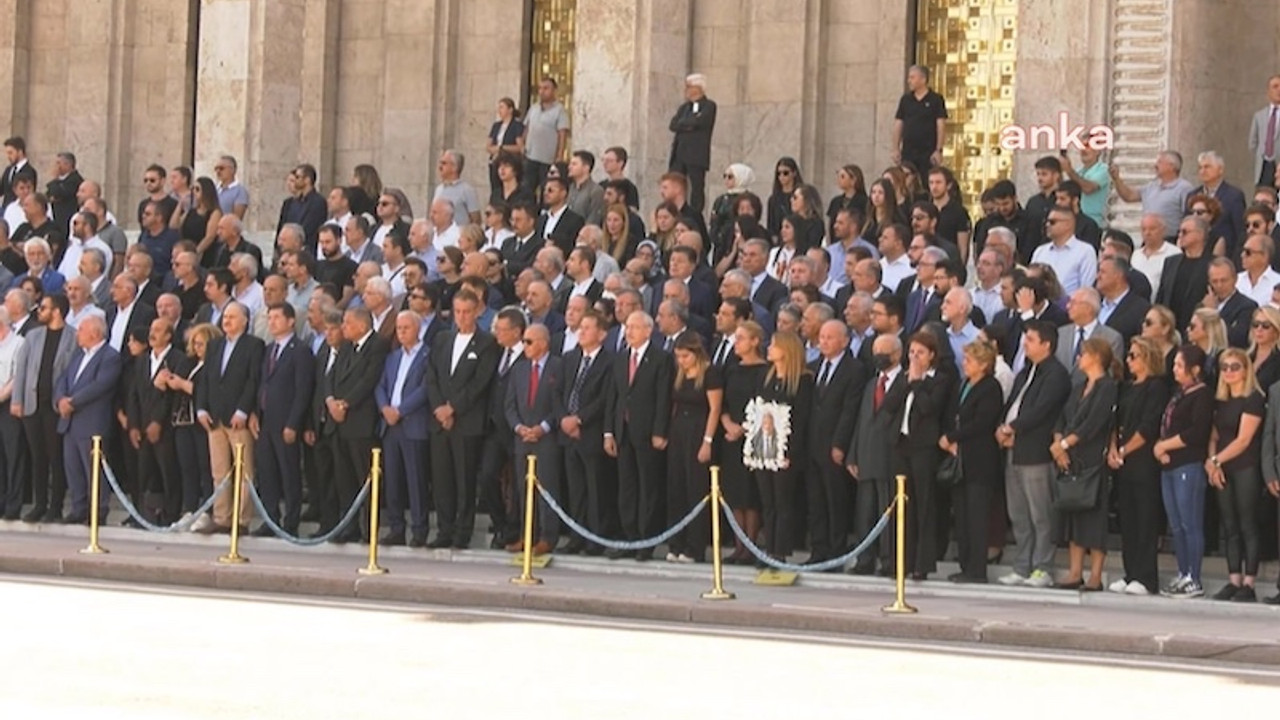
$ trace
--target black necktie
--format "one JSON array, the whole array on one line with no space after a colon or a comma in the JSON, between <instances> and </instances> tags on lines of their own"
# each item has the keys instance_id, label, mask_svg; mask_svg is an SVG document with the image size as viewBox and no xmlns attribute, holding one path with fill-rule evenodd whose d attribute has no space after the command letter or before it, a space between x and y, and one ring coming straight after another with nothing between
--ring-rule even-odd
<instances>
[{"instance_id":1,"label":"black necktie","mask_svg":"<svg viewBox=\"0 0 1280 720\"><path fill-rule=\"evenodd\" d=\"M509 348L504 354L503 361L500 370L500 375L505 376L510 367L512 356L514 352L514 348Z\"/></svg>"},{"instance_id":2,"label":"black necktie","mask_svg":"<svg viewBox=\"0 0 1280 720\"><path fill-rule=\"evenodd\" d=\"M568 411L571 415L577 413L580 408L580 396L588 373L592 362L592 357L584 355L579 371L573 384L568 402Z\"/></svg>"},{"instance_id":3,"label":"black necktie","mask_svg":"<svg viewBox=\"0 0 1280 720\"><path fill-rule=\"evenodd\" d=\"M730 337L726 336L722 341L717 351L714 363L717 367L724 366L727 361L728 353L732 343Z\"/></svg>"},{"instance_id":4,"label":"black necktie","mask_svg":"<svg viewBox=\"0 0 1280 720\"><path fill-rule=\"evenodd\" d=\"M664 347L664 351L670 352L674 345L674 337L668 337L665 342Z\"/></svg>"},{"instance_id":5,"label":"black necktie","mask_svg":"<svg viewBox=\"0 0 1280 720\"><path fill-rule=\"evenodd\" d=\"M818 383L819 387L825 387L830 379L831 365L830 360L824 360L822 369Z\"/></svg>"}]
</instances>

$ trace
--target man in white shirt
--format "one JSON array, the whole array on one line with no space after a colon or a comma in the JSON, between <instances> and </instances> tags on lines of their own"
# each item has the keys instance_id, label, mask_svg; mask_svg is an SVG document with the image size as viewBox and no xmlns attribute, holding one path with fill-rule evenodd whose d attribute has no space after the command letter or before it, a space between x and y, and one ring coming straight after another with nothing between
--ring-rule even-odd
<instances>
[{"instance_id":1,"label":"man in white shirt","mask_svg":"<svg viewBox=\"0 0 1280 720\"><path fill-rule=\"evenodd\" d=\"M1262 307L1270 303L1274 287L1280 283L1280 274L1272 270L1271 262L1275 249L1274 241L1268 235L1252 234L1245 241L1241 251L1241 264L1244 268L1238 275L1237 289Z\"/></svg>"},{"instance_id":2,"label":"man in white shirt","mask_svg":"<svg viewBox=\"0 0 1280 720\"><path fill-rule=\"evenodd\" d=\"M408 238L396 230L387 234L382 243L384 262L382 266L382 277L387 280L390 285L393 297L403 296L406 291L405 279L403 273L405 266L405 261L412 251Z\"/></svg>"},{"instance_id":3,"label":"man in white shirt","mask_svg":"<svg viewBox=\"0 0 1280 720\"><path fill-rule=\"evenodd\" d=\"M326 199L326 203L329 216L325 223L335 224L344 229L352 216L349 198L346 187L336 186L331 189Z\"/></svg>"},{"instance_id":4,"label":"man in white shirt","mask_svg":"<svg viewBox=\"0 0 1280 720\"><path fill-rule=\"evenodd\" d=\"M987 322L992 322L1004 307L1001 291L1001 277L1006 270L1003 258L1000 253L988 248L981 253L976 264L976 284L970 291L972 304L982 311Z\"/></svg>"},{"instance_id":5,"label":"man in white shirt","mask_svg":"<svg viewBox=\"0 0 1280 720\"><path fill-rule=\"evenodd\" d=\"M879 238L879 248L881 255L880 263L882 270L882 284L891 290L896 289L902 280L913 275L915 271L907 254L907 245L909 239L901 236L901 230L896 226L892 225L882 229Z\"/></svg>"},{"instance_id":6,"label":"man in white shirt","mask_svg":"<svg viewBox=\"0 0 1280 720\"><path fill-rule=\"evenodd\" d=\"M455 221L455 211L453 202L446 198L436 198L432 203L429 212L432 234L432 247L438 250L451 246L457 246L461 230Z\"/></svg>"},{"instance_id":7,"label":"man in white shirt","mask_svg":"<svg viewBox=\"0 0 1280 720\"><path fill-rule=\"evenodd\" d=\"M250 313L251 318L265 309L262 286L257 280L258 272L258 265L256 259L248 253L238 253L232 257L231 266L236 281L233 291L233 298L247 308Z\"/></svg>"},{"instance_id":8,"label":"man in white shirt","mask_svg":"<svg viewBox=\"0 0 1280 720\"><path fill-rule=\"evenodd\" d=\"M1152 287L1152 300L1159 295L1165 261L1167 258L1182 252L1176 244L1165 240L1169 232L1161 216L1149 213L1142 216L1140 223L1141 246L1135 249L1131 259L1132 266L1147 277Z\"/></svg>"},{"instance_id":9,"label":"man in white shirt","mask_svg":"<svg viewBox=\"0 0 1280 720\"><path fill-rule=\"evenodd\" d=\"M1083 287L1092 287L1096 278L1097 264L1097 252L1091 247L1074 236L1076 216L1070 208L1055 207L1048 213L1046 234L1050 241L1035 249L1032 258L1032 263L1044 263L1053 268L1065 293L1070 294Z\"/></svg>"},{"instance_id":10,"label":"man in white shirt","mask_svg":"<svg viewBox=\"0 0 1280 720\"><path fill-rule=\"evenodd\" d=\"M3 519L12 521L20 519L23 501L24 476L20 469L20 463L23 458L23 437L21 420L8 412L0 413L0 445L3 449L3 465L0 469L0 515ZM17 357L25 342L19 334L11 330L8 311L0 307L0 403L8 406L14 390Z\"/></svg>"},{"instance_id":11,"label":"man in white shirt","mask_svg":"<svg viewBox=\"0 0 1280 720\"><path fill-rule=\"evenodd\" d=\"M62 260L57 269L60 274L69 279L79 274L79 264L81 256L86 248L94 248L100 250L105 258L110 258L112 254L110 247L97 236L98 218L91 213L82 211L73 215L72 222L72 233L68 240Z\"/></svg>"}]
</instances>

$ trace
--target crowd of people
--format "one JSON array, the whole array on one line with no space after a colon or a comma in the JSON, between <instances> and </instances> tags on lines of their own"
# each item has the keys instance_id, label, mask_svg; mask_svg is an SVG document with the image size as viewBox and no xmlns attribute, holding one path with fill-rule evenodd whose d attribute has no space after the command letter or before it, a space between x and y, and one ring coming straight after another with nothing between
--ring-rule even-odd
<instances>
[{"instance_id":1,"label":"crowd of people","mask_svg":"<svg viewBox=\"0 0 1280 720\"><path fill-rule=\"evenodd\" d=\"M129 243L95 182L79 176L72 153L61 153L43 193L21 137L6 140L0 255L0 395L11 407L0 419L0 513L9 521L86 523L89 515L89 443L104 436L110 465L149 522L190 524L196 533L230 531L232 493L219 493L209 514L193 516L231 470L236 447L273 523L295 535L304 521L330 535L355 500L381 447L386 485L383 544L438 548L470 547L479 510L488 516L492 548L520 552L526 457L535 456L538 481L574 519L602 537L639 541L672 526L706 495L713 464L738 525L774 559L834 560L867 534L894 498L896 476L907 477L906 570L916 580L927 580L955 542L960 569L949 581L982 584L1013 536L1007 585L1101 591L1105 556L1118 525L1125 572L1105 589L1126 594L1204 595L1200 572L1206 544L1225 553L1231 577L1214 598L1255 601L1260 559L1276 552L1280 458L1280 330L1274 121L1258 144L1262 172L1251 199L1224 180L1224 161L1213 151L1198 155L1199 188L1183 179L1180 154L1160 152L1153 181L1134 189L1092 149L1037 160L1036 190L1024 204L1011 180L991 184L976 225L941 154L947 109L922 68L911 68L894 129L894 164L870 182L858 164L840 166L827 206L793 157L780 158L764 195L753 192L754 169L730 163L711 202L705 189L716 109L699 74L686 79L686 100L671 118L671 169L658 180L659 205L643 210L621 146L602 150L600 183L592 151L567 148L569 120L548 77L524 115L503 98L488 140L488 197L464 178L464 154L446 149L424 218L368 164L321 196L313 165L292 170L268 261L243 230L250 199L231 156L217 160L214 179L153 164L144 174L137 243ZM557 515L539 501L533 551L652 560L653 550L611 551L564 530ZM703 562L710 541L705 513L665 545L668 562ZM896 540L887 534L846 568L852 574L891 574ZM1110 191L1143 206L1139 240L1106 222ZM1167 528L1179 571L1162 585L1156 557ZM271 536L246 494L238 516L247 533ZM331 541L356 542L369 534L367 510ZM761 565L739 542L727 562ZM1053 567L1061 545L1070 548L1065 574ZM1270 103L1280 108L1280 79L1272 79Z\"/></svg>"}]
</instances>

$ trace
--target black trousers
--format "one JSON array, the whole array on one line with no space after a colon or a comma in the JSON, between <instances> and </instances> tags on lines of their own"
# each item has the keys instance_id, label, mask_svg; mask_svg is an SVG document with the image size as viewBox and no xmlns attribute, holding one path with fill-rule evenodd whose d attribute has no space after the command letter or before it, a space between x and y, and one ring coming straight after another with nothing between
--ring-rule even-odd
<instances>
[{"instance_id":1,"label":"black trousers","mask_svg":"<svg viewBox=\"0 0 1280 720\"><path fill-rule=\"evenodd\" d=\"M936 486L936 473L940 460L938 447L921 447L900 435L894 449L895 472L906 475L906 490L908 497L906 522L905 573L931 573L936 571L936 551L937 511L934 499Z\"/></svg>"},{"instance_id":2,"label":"black trousers","mask_svg":"<svg viewBox=\"0 0 1280 720\"><path fill-rule=\"evenodd\" d=\"M673 526L707 495L709 488L709 466L698 462L697 454L701 447L701 431L705 426L705 420L692 426L674 426L667 452L666 515L666 527ZM675 536L669 543L670 552L685 554L699 561L704 559L710 540L708 512L716 509L709 508L698 515L685 530Z\"/></svg>"},{"instance_id":3,"label":"black trousers","mask_svg":"<svg viewBox=\"0 0 1280 720\"><path fill-rule=\"evenodd\" d=\"M986 580L987 576L987 551L988 517L992 494L992 487L987 479L965 478L959 485L951 489L950 495L956 518L956 532L959 550L959 561L961 570L967 578Z\"/></svg>"},{"instance_id":4,"label":"black trousers","mask_svg":"<svg viewBox=\"0 0 1280 720\"><path fill-rule=\"evenodd\" d=\"M301 468L301 435L291 444L285 442L281 431L268 431L264 428L256 441L255 460L258 487L263 503L271 518L292 534L296 534L300 519L302 499ZM282 517L280 511L282 499L285 509Z\"/></svg>"},{"instance_id":5,"label":"black trousers","mask_svg":"<svg viewBox=\"0 0 1280 720\"><path fill-rule=\"evenodd\" d=\"M700 213L704 211L706 203L705 191L706 175L709 170L705 167L697 167L674 160L670 165L670 171L683 173L689 179L689 204Z\"/></svg>"},{"instance_id":6,"label":"black trousers","mask_svg":"<svg viewBox=\"0 0 1280 720\"><path fill-rule=\"evenodd\" d=\"M479 465L478 480L481 506L489 516L494 535L500 544L513 543L519 536L519 523L509 510L503 487L504 470L510 467L512 473L526 472L525 466L512 465L513 434L494 428L485 436Z\"/></svg>"},{"instance_id":7,"label":"black trousers","mask_svg":"<svg viewBox=\"0 0 1280 720\"><path fill-rule=\"evenodd\" d=\"M621 525L625 539L632 541L648 538L661 532L661 518L664 505L663 499L665 452L653 449L651 436L633 437L628 426L624 426L621 433L617 434L618 456L618 508Z\"/></svg>"},{"instance_id":8,"label":"black trousers","mask_svg":"<svg viewBox=\"0 0 1280 720\"><path fill-rule=\"evenodd\" d=\"M908 149L904 147L902 153L902 160L913 164L919 176L926 179L929 171L933 163L931 159L933 149L915 148Z\"/></svg>"},{"instance_id":9,"label":"black trousers","mask_svg":"<svg viewBox=\"0 0 1280 720\"><path fill-rule=\"evenodd\" d=\"M616 475L607 471L608 458L603 451L602 439L595 439L576 441L564 448L564 473L570 514L595 533L611 540L620 536L620 523L618 513L618 487Z\"/></svg>"},{"instance_id":10,"label":"black trousers","mask_svg":"<svg viewBox=\"0 0 1280 720\"><path fill-rule=\"evenodd\" d=\"M207 432L198 424L173 427L173 432L177 457L182 460L179 464L182 477L182 511L187 512L194 512L212 493L214 482L212 475Z\"/></svg>"},{"instance_id":11,"label":"black trousers","mask_svg":"<svg viewBox=\"0 0 1280 720\"><path fill-rule=\"evenodd\" d=\"M174 523L181 514L183 496L182 489L182 477L177 465L176 439L172 428L164 427L157 443L149 443L144 432L137 454L139 485L146 500L144 507L161 523Z\"/></svg>"},{"instance_id":12,"label":"black trousers","mask_svg":"<svg viewBox=\"0 0 1280 720\"><path fill-rule=\"evenodd\" d=\"M813 555L822 558L834 557L846 551L849 526L850 485L853 481L844 467L836 465L828 457L822 461L810 460L806 486L810 547Z\"/></svg>"},{"instance_id":13,"label":"black trousers","mask_svg":"<svg viewBox=\"0 0 1280 720\"><path fill-rule=\"evenodd\" d=\"M855 516L854 521L855 542L860 544L869 534L895 496L894 481L890 479L866 478L859 478L856 482ZM896 543L894 529L891 527L881 534L873 552L870 548L857 559L855 569L868 572L874 569L877 556L883 568L892 568Z\"/></svg>"},{"instance_id":14,"label":"black trousers","mask_svg":"<svg viewBox=\"0 0 1280 720\"><path fill-rule=\"evenodd\" d=\"M337 444L337 462L334 477L335 489L338 501L338 512L344 514L348 511L369 475L371 464L371 450L378 445L375 437L341 439ZM359 516L359 533L367 537L369 530L369 515L370 503L366 503ZM355 532L349 529L348 536L354 536Z\"/></svg>"},{"instance_id":15,"label":"black trousers","mask_svg":"<svg viewBox=\"0 0 1280 720\"><path fill-rule=\"evenodd\" d=\"M57 431L57 414L51 410L40 409L34 414L21 419L31 461L32 499L36 510L44 511L51 508L61 513L67 491L65 467L61 450L62 440Z\"/></svg>"},{"instance_id":16,"label":"black trousers","mask_svg":"<svg viewBox=\"0 0 1280 720\"><path fill-rule=\"evenodd\" d=\"M1154 459L1146 460L1139 457L1131 457L1118 469L1115 483L1118 487L1119 518L1122 541L1122 557L1126 580L1140 582L1152 593L1159 591L1157 554L1163 504L1159 471ZM1150 452L1145 447L1137 455Z\"/></svg>"},{"instance_id":17,"label":"black trousers","mask_svg":"<svg viewBox=\"0 0 1280 720\"><path fill-rule=\"evenodd\" d=\"M26 450L24 446L22 422L7 412L0 413L0 510L6 520L19 519L23 503L23 492L25 483L24 458Z\"/></svg>"},{"instance_id":18,"label":"black trousers","mask_svg":"<svg viewBox=\"0 0 1280 720\"><path fill-rule=\"evenodd\" d=\"M339 508L336 477L339 463L339 447L342 441L338 439L336 432L319 434L313 449L315 462L311 479L311 503L316 507L318 515L319 533L324 534L333 529L339 522L341 513L346 511L346 507Z\"/></svg>"},{"instance_id":19,"label":"black trousers","mask_svg":"<svg viewBox=\"0 0 1280 720\"><path fill-rule=\"evenodd\" d=\"M1259 508L1264 506L1264 497L1267 497L1259 468L1255 466L1225 473L1227 482L1225 488L1216 491L1222 527L1225 538L1225 550L1229 573L1257 577L1260 560L1261 533Z\"/></svg>"},{"instance_id":20,"label":"black trousers","mask_svg":"<svg viewBox=\"0 0 1280 720\"><path fill-rule=\"evenodd\" d=\"M794 466L776 471L768 470L756 470L754 474L760 493L762 508L762 517L766 543L765 549L773 556L784 559L791 554L794 544L794 520L798 496L796 486L800 473Z\"/></svg>"},{"instance_id":21,"label":"black trousers","mask_svg":"<svg viewBox=\"0 0 1280 720\"><path fill-rule=\"evenodd\" d=\"M475 524L477 476L485 438L478 436L465 436L450 432L437 432L432 434L430 442L430 459L436 506L439 538L452 538L455 547L469 547Z\"/></svg>"},{"instance_id":22,"label":"black trousers","mask_svg":"<svg viewBox=\"0 0 1280 720\"><path fill-rule=\"evenodd\" d=\"M533 192L537 200L538 206L541 206L542 200L541 189L551 164L546 164L525 157L523 164L523 173L522 184L528 189Z\"/></svg>"}]
</instances>

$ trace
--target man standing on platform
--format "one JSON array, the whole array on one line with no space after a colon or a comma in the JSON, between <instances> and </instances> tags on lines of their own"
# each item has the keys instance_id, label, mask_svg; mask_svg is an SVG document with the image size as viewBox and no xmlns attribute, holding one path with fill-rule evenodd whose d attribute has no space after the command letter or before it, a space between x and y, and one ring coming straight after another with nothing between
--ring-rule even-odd
<instances>
[{"instance_id":1,"label":"man standing on platform","mask_svg":"<svg viewBox=\"0 0 1280 720\"><path fill-rule=\"evenodd\" d=\"M296 535L300 519L302 496L300 465L300 440L312 396L315 360L308 347L295 336L296 315L292 305L281 301L265 309L270 344L265 349L256 411L250 418L250 428L255 438L259 486L263 503L269 515L289 533ZM254 532L254 536L267 537L273 535L265 523ZM279 508L283 498L285 509L282 521Z\"/></svg>"},{"instance_id":2,"label":"man standing on platform","mask_svg":"<svg viewBox=\"0 0 1280 720\"><path fill-rule=\"evenodd\" d=\"M75 335L79 349L72 356L66 370L58 379L54 392L55 406L59 415L58 431L63 437L63 454L71 500L70 514L63 520L68 524L85 524L90 518L90 481L92 470L92 437L107 435L113 423L113 402L122 366L119 354L106 344L106 327L104 318L90 315L81 321ZM105 520L107 494L101 489L100 522Z\"/></svg>"},{"instance_id":3,"label":"man standing on platform","mask_svg":"<svg viewBox=\"0 0 1280 720\"><path fill-rule=\"evenodd\" d=\"M685 91L686 101L678 109L668 125L674 134L669 165L669 170L683 174L688 178L690 187L690 203L699 214L705 210L705 179L710 163L711 139L715 124L717 107L715 102L706 97L706 77L701 74L691 74L685 78Z\"/></svg>"},{"instance_id":4,"label":"man standing on platform","mask_svg":"<svg viewBox=\"0 0 1280 720\"><path fill-rule=\"evenodd\" d=\"M428 352L419 336L422 319L416 312L405 310L396 315L395 327L398 347L387 356L381 378L375 390L375 398L385 426L383 441L389 530L380 542L389 546L405 544L404 515L407 503L410 515L409 524L412 535L408 546L416 548L425 546L428 532L427 491L427 448L430 414L428 410L426 386L424 381Z\"/></svg>"}]
</instances>

